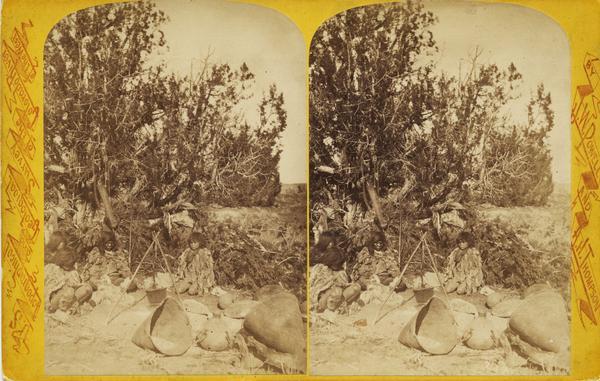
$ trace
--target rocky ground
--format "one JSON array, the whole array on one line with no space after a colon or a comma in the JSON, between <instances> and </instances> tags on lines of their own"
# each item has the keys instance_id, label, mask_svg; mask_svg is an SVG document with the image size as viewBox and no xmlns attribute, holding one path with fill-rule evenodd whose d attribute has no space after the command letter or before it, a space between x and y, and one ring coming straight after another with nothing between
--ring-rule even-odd
<instances>
[{"instance_id":1,"label":"rocky ground","mask_svg":"<svg viewBox=\"0 0 600 381\"><path fill-rule=\"evenodd\" d=\"M169 357L136 347L131 340L136 329L151 313L156 306L151 306L144 291L140 290L127 294L117 303L121 294L120 288L112 285L107 278L92 298L99 302L93 306L88 303L81 304L75 313L62 312L46 313L45 338L45 367L48 375L86 375L217 374L273 374L282 372L266 364L257 368L244 363L239 349L235 347L219 352L205 350L194 344L184 355ZM278 245L277 249L297 246L305 242L306 188L302 185L284 186L275 206L262 208L227 208L212 206L208 212L212 221L232 223L243 229L255 229L247 232L267 248L264 255L271 255L269 249L284 240L286 245ZM222 313L217 305L217 295L184 296L185 300L192 300L203 303L212 314ZM294 271L293 261L304 260L304 252L290 252L287 259L278 262L282 272ZM237 301L252 299L251 291L224 286L221 289L233 295ZM194 335L207 319L206 314L188 313ZM223 317L232 333L241 328L243 320ZM305 286L299 283L298 290L288 290L296 294L301 294ZM169 296L176 297L170 290ZM304 278L304 272L297 277Z\"/></svg>"},{"instance_id":2,"label":"rocky ground","mask_svg":"<svg viewBox=\"0 0 600 381\"><path fill-rule=\"evenodd\" d=\"M312 314L310 338L311 373L318 375L548 375L556 373L533 365L517 356L506 359L502 348L483 351L470 349L462 344L457 345L448 355L431 355L405 346L398 341L399 334L408 321L415 315L419 308L410 290L396 294L382 306L389 292L382 288L365 307L354 307L343 313L326 312ZM569 234L570 230L568 189L560 189L552 197L547 205L542 207L504 208L482 205L479 210L487 219L498 219L510 223L533 248L544 252L549 261L556 256L569 256ZM458 298L471 302L482 315L490 311L485 305L485 296L479 294L467 297L450 294L449 299ZM495 331L499 335L505 328L509 319L491 316ZM558 290L567 301L569 293L567 284L564 289ZM518 290L498 290L507 293L518 294Z\"/></svg>"}]
</instances>

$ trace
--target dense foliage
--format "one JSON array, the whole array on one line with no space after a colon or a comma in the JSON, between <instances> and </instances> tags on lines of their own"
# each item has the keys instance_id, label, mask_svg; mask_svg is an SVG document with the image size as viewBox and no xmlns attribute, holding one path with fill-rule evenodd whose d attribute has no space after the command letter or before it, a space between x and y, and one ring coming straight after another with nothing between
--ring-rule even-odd
<instances>
[{"instance_id":1,"label":"dense foliage","mask_svg":"<svg viewBox=\"0 0 600 381\"><path fill-rule=\"evenodd\" d=\"M271 205L280 189L278 168L281 149L279 141L287 120L283 97L274 84L256 105L260 120L250 121L235 108L239 103L250 99L254 76L245 63L236 69L226 64L212 64L208 58L199 70L186 77L168 74L165 64L151 64L150 55L167 47L161 28L167 17L150 2L128 2L93 7L74 13L60 21L49 34L45 48L45 135L45 187L47 201L59 197L80 198L98 208L104 191L112 198L141 203L159 215L165 207L176 202L217 203L224 205Z\"/></svg>"},{"instance_id":2,"label":"dense foliage","mask_svg":"<svg viewBox=\"0 0 600 381\"><path fill-rule=\"evenodd\" d=\"M502 68L492 63L480 64L480 50L474 53L467 68L456 77L446 73L436 74L435 64L426 58L437 49L430 28L437 20L420 2L409 1L376 7L370 6L350 9L326 21L317 32L312 42L310 67L311 193L313 201L327 203L332 200L364 202L365 184L373 184L380 195L395 193L396 199L411 202L423 217L431 216L431 210L447 202L483 201L501 205L544 204L552 190L549 150L545 140L553 125L550 95L540 86L528 105L529 119L525 125L518 125L511 120L506 109L519 100L515 92L523 78L514 65Z\"/></svg>"}]
</instances>

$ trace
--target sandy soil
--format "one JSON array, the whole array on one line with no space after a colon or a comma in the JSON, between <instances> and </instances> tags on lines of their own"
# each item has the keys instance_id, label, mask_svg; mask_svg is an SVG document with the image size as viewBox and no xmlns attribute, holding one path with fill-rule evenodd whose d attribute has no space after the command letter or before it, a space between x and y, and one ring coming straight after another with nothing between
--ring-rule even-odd
<instances>
[{"instance_id":1,"label":"sandy soil","mask_svg":"<svg viewBox=\"0 0 600 381\"><path fill-rule=\"evenodd\" d=\"M107 325L106 321L118 295L78 315L67 316L64 322L58 321L54 315L46 315L45 336L45 365L47 374L56 375L113 375L186 374L190 375L225 374L267 374L280 373L267 366L256 369L244 368L240 363L240 352L236 349L231 349L221 352L211 352L194 345L182 356L168 357L142 349L133 344L131 340L134 331L150 314L155 307L150 306L142 290L127 295L113 314L123 311ZM264 226L269 227L256 232L258 239L266 243L277 238L278 228L285 225L289 227L291 239L305 241L306 195L302 186L292 185L283 189L274 207L266 208L229 208L215 207L209 212L216 221L231 220L243 227L255 225L255 221L261 221ZM205 304L213 313L218 312L216 296L192 297ZM188 313L193 329L202 323L203 315L196 315ZM226 290L237 295L236 300L249 298L249 294L241 291ZM241 327L242 320L231 323Z\"/></svg>"},{"instance_id":2,"label":"sandy soil","mask_svg":"<svg viewBox=\"0 0 600 381\"><path fill-rule=\"evenodd\" d=\"M552 374L528 365L520 358L514 358L515 362L508 365L500 348L485 351L473 350L461 344L457 345L448 355L431 355L405 346L398 341L398 335L406 324L419 310L410 290L400 294L405 303L386 303L382 310L382 303L370 304L360 310L347 315L331 314L316 314L313 318L311 326L311 374L320 375L547 375ZM481 313L486 310L483 296L460 297L450 293L449 298L461 298L474 304ZM498 334L506 328L509 319L490 317Z\"/></svg>"},{"instance_id":3,"label":"sandy soil","mask_svg":"<svg viewBox=\"0 0 600 381\"><path fill-rule=\"evenodd\" d=\"M221 352L207 352L194 344L183 356L169 357L141 349L132 343L131 338L135 330L150 314L154 308L148 304L147 299L143 299L138 303L124 311L107 325L106 322L113 303L102 303L88 313L80 316L70 316L65 324L47 316L45 333L46 337L45 365L47 373L53 375L91 375L146 374L223 374L274 373L263 369L253 370L241 368L239 351L232 349ZM213 313L218 311L217 298L213 296L192 297L207 305ZM121 311L145 296L141 291L128 295L126 300L115 312ZM188 314L193 328L202 317Z\"/></svg>"},{"instance_id":4,"label":"sandy soil","mask_svg":"<svg viewBox=\"0 0 600 381\"><path fill-rule=\"evenodd\" d=\"M390 311L384 318L374 323L380 315L381 303L367 305L361 309L345 315L333 314L313 314L310 333L311 349L311 373L319 375L551 375L514 357L513 362L505 360L501 349L482 351L472 350L461 344L457 345L449 354L434 356L405 346L398 342L398 335L407 322L416 314L418 308L409 290L402 294L403 305L388 302L382 312ZM568 194L562 191L554 194L546 207L500 208L484 205L479 209L488 219L498 218L511 224L532 247L552 255L569 255L569 231L570 227ZM482 294L464 298L474 304L482 314L487 311ZM508 319L492 318L499 333L506 326ZM360 323L361 318L367 321L366 327ZM568 289L560 291L568 297ZM451 299L459 296L451 294Z\"/></svg>"}]
</instances>

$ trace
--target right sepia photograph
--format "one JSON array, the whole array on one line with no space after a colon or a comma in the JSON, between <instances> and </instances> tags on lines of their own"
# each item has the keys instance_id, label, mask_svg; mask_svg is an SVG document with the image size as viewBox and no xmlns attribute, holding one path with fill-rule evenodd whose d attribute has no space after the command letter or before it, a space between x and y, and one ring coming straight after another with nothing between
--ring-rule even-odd
<instances>
[{"instance_id":1,"label":"right sepia photograph","mask_svg":"<svg viewBox=\"0 0 600 381\"><path fill-rule=\"evenodd\" d=\"M570 53L567 37L557 23L542 13L516 5L453 1L408 1L351 8L324 21L312 38L309 63L310 177L310 373L316 375L557 375L570 373L570 181Z\"/></svg>"}]
</instances>

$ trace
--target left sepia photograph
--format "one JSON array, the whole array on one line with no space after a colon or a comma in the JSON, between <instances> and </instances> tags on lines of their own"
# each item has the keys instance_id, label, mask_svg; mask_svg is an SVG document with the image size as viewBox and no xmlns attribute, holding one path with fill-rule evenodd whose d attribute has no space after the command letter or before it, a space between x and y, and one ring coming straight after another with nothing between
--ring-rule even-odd
<instances>
[{"instance_id":1,"label":"left sepia photograph","mask_svg":"<svg viewBox=\"0 0 600 381\"><path fill-rule=\"evenodd\" d=\"M171 1L113 3L80 10L59 20L47 36L44 54L44 228L45 366L47 375L288 374L306 372L306 243L306 53L303 35L287 17L266 7L223 1Z\"/></svg>"}]
</instances>

